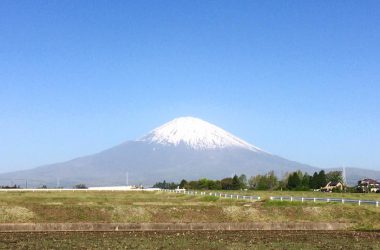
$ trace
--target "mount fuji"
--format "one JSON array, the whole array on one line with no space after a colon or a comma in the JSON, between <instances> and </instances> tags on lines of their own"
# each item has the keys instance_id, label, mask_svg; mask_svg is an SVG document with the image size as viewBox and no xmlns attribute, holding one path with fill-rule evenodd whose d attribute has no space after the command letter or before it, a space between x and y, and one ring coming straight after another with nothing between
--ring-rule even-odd
<instances>
[{"instance_id":1,"label":"mount fuji","mask_svg":"<svg viewBox=\"0 0 380 250\"><path fill-rule=\"evenodd\" d=\"M189 117L182 117L173 120L155 129L138 141L141 141L150 144L159 144L167 146L177 146L182 145L195 150L210 150L230 148L239 148L249 150L256 152L263 152L258 148L240 139L218 127L214 125L197 118Z\"/></svg>"},{"instance_id":2,"label":"mount fuji","mask_svg":"<svg viewBox=\"0 0 380 250\"><path fill-rule=\"evenodd\" d=\"M191 117L182 117L173 120L153 130L138 140L127 142L95 154L78 158L65 162L47 165L28 170L0 174L0 180L27 180L30 186L36 186L40 185L55 186L58 181L60 186L69 187L79 183L83 183L89 186L112 185L124 185L126 181L126 173L129 177L129 184L136 184L151 185L158 181L178 181L183 178L190 180L202 178L223 178L235 174L244 174L248 176L265 173L272 170L279 176L291 171L299 170L311 173L320 169L307 165L288 160L264 151L214 125L200 119Z\"/></svg>"}]
</instances>

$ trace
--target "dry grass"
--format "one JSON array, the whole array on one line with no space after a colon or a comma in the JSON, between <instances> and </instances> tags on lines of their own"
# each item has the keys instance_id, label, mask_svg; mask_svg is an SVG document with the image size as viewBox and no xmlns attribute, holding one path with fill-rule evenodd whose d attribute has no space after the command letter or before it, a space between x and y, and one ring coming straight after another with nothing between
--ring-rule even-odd
<instances>
[{"instance_id":1,"label":"dry grass","mask_svg":"<svg viewBox=\"0 0 380 250\"><path fill-rule=\"evenodd\" d=\"M147 222L150 222L152 218L152 215L145 207L141 206L118 206L113 208L112 213L112 221L114 221L124 223Z\"/></svg>"},{"instance_id":2,"label":"dry grass","mask_svg":"<svg viewBox=\"0 0 380 250\"><path fill-rule=\"evenodd\" d=\"M35 214L31 211L24 207L16 206L0 206L0 217L2 222L7 222L11 223L20 222L30 222L35 216Z\"/></svg>"},{"instance_id":3,"label":"dry grass","mask_svg":"<svg viewBox=\"0 0 380 250\"><path fill-rule=\"evenodd\" d=\"M361 228L380 228L380 209L373 206L359 206L352 204L320 203L307 202L303 203L297 202L282 202L265 200L257 202L229 199L158 192L76 192L12 193L1 193L0 200L0 223L11 222L131 222L137 223L142 222L254 222L258 221L269 222L284 222L288 221L301 222L305 221L312 222L343 222L354 223Z\"/></svg>"}]
</instances>

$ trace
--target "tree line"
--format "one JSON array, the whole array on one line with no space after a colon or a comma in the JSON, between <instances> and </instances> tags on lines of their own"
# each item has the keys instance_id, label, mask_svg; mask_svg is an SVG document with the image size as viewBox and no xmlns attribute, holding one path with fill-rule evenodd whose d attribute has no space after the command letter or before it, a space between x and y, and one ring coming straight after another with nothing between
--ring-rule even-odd
<instances>
[{"instance_id":1,"label":"tree line","mask_svg":"<svg viewBox=\"0 0 380 250\"><path fill-rule=\"evenodd\" d=\"M267 174L252 176L249 179L245 174L239 175L241 176L236 175L218 180L213 180L205 178L200 178L202 179L188 181L184 179L180 183L162 181L164 182L158 182L152 187L166 189L172 189L179 188L203 190L239 190L243 189L262 190L301 190L320 189L321 187L325 187L328 182L343 182L342 171L331 171L327 173L323 170L316 172L312 175L301 171L297 171L286 174L280 181L273 171L268 172Z\"/></svg>"},{"instance_id":2,"label":"tree line","mask_svg":"<svg viewBox=\"0 0 380 250\"><path fill-rule=\"evenodd\" d=\"M16 184L12 186L7 185L3 186L0 186L0 189L20 189L21 188L20 185L16 185Z\"/></svg>"}]
</instances>

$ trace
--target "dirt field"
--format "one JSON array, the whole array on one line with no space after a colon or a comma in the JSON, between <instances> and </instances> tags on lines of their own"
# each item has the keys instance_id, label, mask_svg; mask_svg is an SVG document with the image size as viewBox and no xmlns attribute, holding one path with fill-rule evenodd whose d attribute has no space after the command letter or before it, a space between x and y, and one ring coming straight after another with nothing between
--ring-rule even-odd
<instances>
[{"instance_id":1,"label":"dirt field","mask_svg":"<svg viewBox=\"0 0 380 250\"><path fill-rule=\"evenodd\" d=\"M104 233L100 232L65 232L43 233L0 233L0 248L3 249L380 249L380 232L352 232L302 231L206 231L204 232L108 232Z\"/></svg>"},{"instance_id":2,"label":"dirt field","mask_svg":"<svg viewBox=\"0 0 380 250\"><path fill-rule=\"evenodd\" d=\"M162 223L258 222L304 222L308 223L325 222L353 223L355 229L380 229L380 209L373 206L360 206L349 204L323 203L279 202L264 199L252 202L246 201L158 192L42 192L30 193L22 192L12 193L0 193L0 223L79 223L83 222L116 223L139 223L143 222ZM0 233L0 249L269 249L380 249L380 232L330 231L189 231L176 232L57 232L35 233Z\"/></svg>"}]
</instances>

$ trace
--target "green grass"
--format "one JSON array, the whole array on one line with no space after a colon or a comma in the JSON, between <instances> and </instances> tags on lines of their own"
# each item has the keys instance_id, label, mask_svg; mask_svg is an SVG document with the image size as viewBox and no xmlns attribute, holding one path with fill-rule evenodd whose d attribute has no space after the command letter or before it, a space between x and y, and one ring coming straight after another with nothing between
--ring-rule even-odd
<instances>
[{"instance_id":1,"label":"green grass","mask_svg":"<svg viewBox=\"0 0 380 250\"><path fill-rule=\"evenodd\" d=\"M79 192L14 192L0 193L0 223L25 222L102 222L106 223L115 222L203 222L285 222L289 221L296 222L333 222L354 223L356 228L367 229L380 229L380 208L367 205L360 206L352 204L327 203L272 201L265 199L258 201L252 201L220 198L212 196L189 195L161 192L89 192L81 191ZM299 192L261 192L247 192L264 197L284 195L301 196ZM362 199L367 194L352 194ZM320 193L305 192L310 197Z\"/></svg>"},{"instance_id":2,"label":"green grass","mask_svg":"<svg viewBox=\"0 0 380 250\"><path fill-rule=\"evenodd\" d=\"M220 199L219 197L211 196L205 196L200 200L207 202L214 202L219 200Z\"/></svg>"},{"instance_id":3,"label":"green grass","mask_svg":"<svg viewBox=\"0 0 380 250\"><path fill-rule=\"evenodd\" d=\"M259 196L264 199L268 199L272 196L286 196L314 198L340 198L360 200L373 200L380 201L380 193L328 193L324 192L304 191L263 191L249 190L245 191L235 190L227 191L229 190L222 190L220 191L205 191L208 192L227 193L245 195Z\"/></svg>"}]
</instances>

